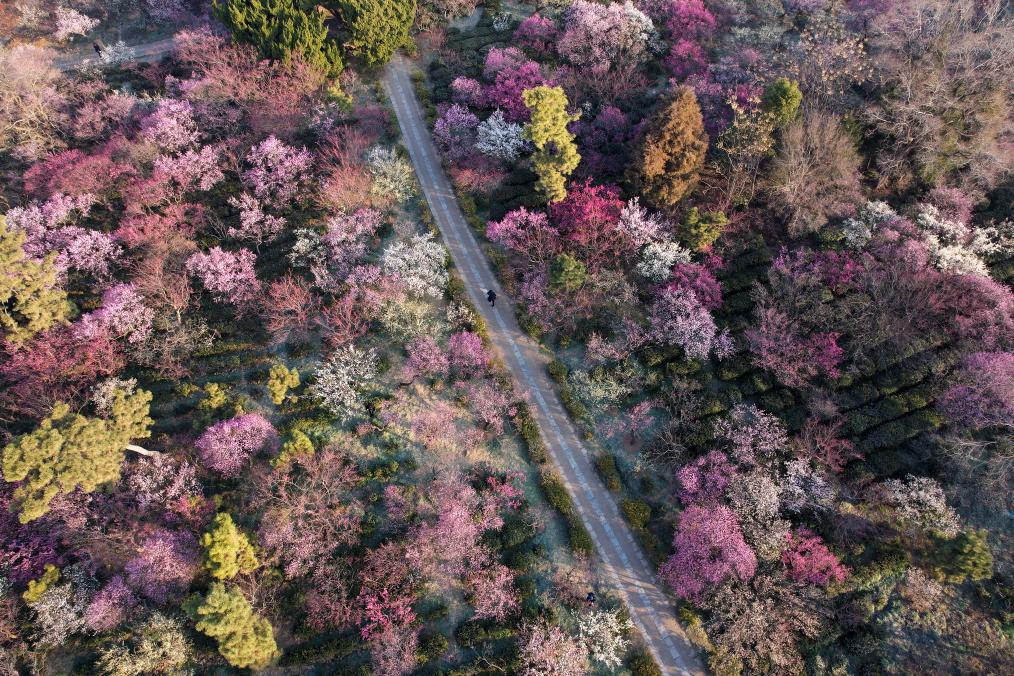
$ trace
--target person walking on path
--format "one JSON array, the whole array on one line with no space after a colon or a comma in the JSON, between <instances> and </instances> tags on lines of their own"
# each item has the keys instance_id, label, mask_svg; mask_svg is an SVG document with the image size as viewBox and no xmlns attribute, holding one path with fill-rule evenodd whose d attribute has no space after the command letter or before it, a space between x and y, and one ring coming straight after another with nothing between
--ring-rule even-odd
<instances>
[{"instance_id":1,"label":"person walking on path","mask_svg":"<svg viewBox=\"0 0 1014 676\"><path fill-rule=\"evenodd\" d=\"M488 289L486 296L488 301L490 302L491 306L495 307L495 301L497 296L494 290Z\"/></svg>"},{"instance_id":2,"label":"person walking on path","mask_svg":"<svg viewBox=\"0 0 1014 676\"><path fill-rule=\"evenodd\" d=\"M94 41L92 46L96 53L96 54L101 56L104 46L99 40Z\"/></svg>"}]
</instances>

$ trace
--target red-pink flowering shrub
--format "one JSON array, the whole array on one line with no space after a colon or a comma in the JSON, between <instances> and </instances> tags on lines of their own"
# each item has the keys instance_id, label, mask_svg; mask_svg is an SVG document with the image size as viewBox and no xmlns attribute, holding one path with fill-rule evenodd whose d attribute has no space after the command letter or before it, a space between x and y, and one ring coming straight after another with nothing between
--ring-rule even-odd
<instances>
[{"instance_id":1,"label":"red-pink flowering shrub","mask_svg":"<svg viewBox=\"0 0 1014 676\"><path fill-rule=\"evenodd\" d=\"M279 444L279 435L269 421L259 414L249 413L216 423L204 431L194 444L204 465L228 477L235 477L255 454L264 450L271 452L277 451Z\"/></svg>"},{"instance_id":2,"label":"red-pink flowering shrub","mask_svg":"<svg viewBox=\"0 0 1014 676\"><path fill-rule=\"evenodd\" d=\"M771 371L780 382L789 387L802 387L821 375L833 379L840 376L839 365L845 353L837 342L838 334L833 332L816 332L804 337L803 332L794 321L773 307L758 307L756 311L757 320L755 326L744 332L750 347L753 363L759 367Z\"/></svg>"},{"instance_id":3,"label":"red-pink flowering shrub","mask_svg":"<svg viewBox=\"0 0 1014 676\"><path fill-rule=\"evenodd\" d=\"M406 348L408 352L408 357L405 368L405 377L411 380L418 376L439 378L447 375L450 365L449 357L445 351L437 344L436 340L429 336L421 336L412 341Z\"/></svg>"},{"instance_id":4,"label":"red-pink flowering shrub","mask_svg":"<svg viewBox=\"0 0 1014 676\"><path fill-rule=\"evenodd\" d=\"M84 338L72 327L57 327L36 336L17 350L5 344L6 353L0 361L0 375L6 384L0 393L0 400L6 408L23 414L42 418L56 401L64 401L76 407L83 404L89 389L99 378L113 376L119 373L127 363L120 348L111 336L104 334Z\"/></svg>"},{"instance_id":5,"label":"red-pink flowering shrub","mask_svg":"<svg viewBox=\"0 0 1014 676\"><path fill-rule=\"evenodd\" d=\"M522 48L530 50L538 57L549 53L554 46L557 38L556 25L551 19L542 16L537 12L521 21L514 33L514 42Z\"/></svg>"},{"instance_id":6,"label":"red-pink flowering shrub","mask_svg":"<svg viewBox=\"0 0 1014 676\"><path fill-rule=\"evenodd\" d=\"M275 343L283 343L291 338L303 338L308 335L312 322L316 319L320 308L319 300L302 280L289 273L284 276L271 282L265 291L261 309L265 327Z\"/></svg>"},{"instance_id":7,"label":"red-pink flowering shrub","mask_svg":"<svg viewBox=\"0 0 1014 676\"><path fill-rule=\"evenodd\" d=\"M674 553L660 568L659 575L680 597L699 602L704 591L732 577L745 581L753 577L758 563L754 554L744 540L740 527L732 510L725 506L707 507L693 505L686 508L681 514L673 541Z\"/></svg>"},{"instance_id":8,"label":"red-pink flowering shrub","mask_svg":"<svg viewBox=\"0 0 1014 676\"><path fill-rule=\"evenodd\" d=\"M141 121L140 130L142 138L160 149L172 153L195 147L200 142L201 134L194 118L192 104L185 100L163 99L156 104L153 111Z\"/></svg>"},{"instance_id":9,"label":"red-pink flowering shrub","mask_svg":"<svg viewBox=\"0 0 1014 676\"><path fill-rule=\"evenodd\" d=\"M669 68L676 80L682 82L692 76L704 73L707 68L706 55L703 48L697 43L691 40L681 39L673 45L664 60L664 65Z\"/></svg>"},{"instance_id":10,"label":"red-pink flowering shrub","mask_svg":"<svg viewBox=\"0 0 1014 676\"><path fill-rule=\"evenodd\" d=\"M461 331L450 336L448 340L448 355L451 368L457 373L466 377L474 377L482 374L488 367L491 359L484 347L480 336L472 332L466 331Z\"/></svg>"},{"instance_id":11,"label":"red-pink flowering shrub","mask_svg":"<svg viewBox=\"0 0 1014 676\"><path fill-rule=\"evenodd\" d=\"M104 587L95 594L85 612L85 621L89 629L97 633L111 631L123 623L138 604L138 600L120 575L114 575Z\"/></svg>"},{"instance_id":12,"label":"red-pink flowering shrub","mask_svg":"<svg viewBox=\"0 0 1014 676\"><path fill-rule=\"evenodd\" d=\"M93 195L102 200L107 199L121 178L134 174L132 165L112 159L108 144L93 154L87 154L77 149L64 151L52 154L32 165L24 174L25 189L38 198L45 199L59 193L77 197L85 195Z\"/></svg>"},{"instance_id":13,"label":"red-pink flowering shrub","mask_svg":"<svg viewBox=\"0 0 1014 676\"><path fill-rule=\"evenodd\" d=\"M724 499L726 489L736 471L725 454L719 451L712 451L707 454L684 466L677 471L676 478L679 485L678 494L680 501L685 505L713 506Z\"/></svg>"},{"instance_id":14,"label":"red-pink flowering shrub","mask_svg":"<svg viewBox=\"0 0 1014 676\"><path fill-rule=\"evenodd\" d=\"M824 544L821 538L804 527L787 535L787 545L780 557L785 566L788 577L795 581L821 586L826 586L831 583L840 583L844 581L848 572L838 559Z\"/></svg>"},{"instance_id":15,"label":"red-pink flowering shrub","mask_svg":"<svg viewBox=\"0 0 1014 676\"><path fill-rule=\"evenodd\" d=\"M407 596L392 595L385 586L376 593L366 592L361 592L357 600L360 607L360 635L363 640L367 640L395 629L406 627L414 621L416 616L411 608L412 598Z\"/></svg>"},{"instance_id":16,"label":"red-pink flowering shrub","mask_svg":"<svg viewBox=\"0 0 1014 676\"><path fill-rule=\"evenodd\" d=\"M712 311L719 309L722 303L721 289L719 284L710 269L701 264L695 263L677 263L674 267L671 274L672 280L670 286L689 290L693 292L701 303L707 310Z\"/></svg>"},{"instance_id":17,"label":"red-pink flowering shrub","mask_svg":"<svg viewBox=\"0 0 1014 676\"><path fill-rule=\"evenodd\" d=\"M551 214L563 238L574 246L591 272L602 267L613 267L621 260L632 252L632 243L618 226L624 203L619 197L619 190L614 186L592 185L590 181L571 185L565 198L551 205Z\"/></svg>"},{"instance_id":18,"label":"red-pink flowering shrub","mask_svg":"<svg viewBox=\"0 0 1014 676\"><path fill-rule=\"evenodd\" d=\"M151 333L155 312L146 303L134 284L117 284L103 293L101 308L86 314L73 326L83 339L89 339L95 336L108 335L117 338L126 338L129 343L135 344L147 340Z\"/></svg>"},{"instance_id":19,"label":"red-pink flowering shrub","mask_svg":"<svg viewBox=\"0 0 1014 676\"><path fill-rule=\"evenodd\" d=\"M650 308L650 338L663 345L676 345L683 349L688 359L705 359L713 352L721 358L731 353L732 348L731 339L727 332L720 333L710 313L691 290L675 287L669 287L660 291Z\"/></svg>"},{"instance_id":20,"label":"red-pink flowering shrub","mask_svg":"<svg viewBox=\"0 0 1014 676\"><path fill-rule=\"evenodd\" d=\"M530 111L524 104L522 96L524 91L539 86L553 84L543 76L540 65L535 62L529 61L520 65L505 67L497 73L495 82L484 90L483 98L487 106L501 109L506 119L511 122L523 123L529 121Z\"/></svg>"},{"instance_id":21,"label":"red-pink flowering shrub","mask_svg":"<svg viewBox=\"0 0 1014 676\"><path fill-rule=\"evenodd\" d=\"M797 456L810 459L836 473L842 473L849 461L864 457L855 448L851 441L838 437L844 420L837 420L826 424L815 418L810 418L805 422L798 435L793 441L793 447Z\"/></svg>"},{"instance_id":22,"label":"red-pink flowering shrub","mask_svg":"<svg viewBox=\"0 0 1014 676\"><path fill-rule=\"evenodd\" d=\"M438 148L451 160L459 160L472 152L476 139L476 130L479 124L479 120L468 108L458 104L453 104L434 122L433 137Z\"/></svg>"},{"instance_id":23,"label":"red-pink flowering shrub","mask_svg":"<svg viewBox=\"0 0 1014 676\"><path fill-rule=\"evenodd\" d=\"M950 387L937 402L937 407L957 424L971 428L1010 427L1014 424L1014 352L977 352L966 356L963 360L958 376L959 384Z\"/></svg>"},{"instance_id":24,"label":"red-pink flowering shrub","mask_svg":"<svg viewBox=\"0 0 1014 676\"><path fill-rule=\"evenodd\" d=\"M247 249L240 249L235 252L227 252L216 246L206 252L196 252L187 259L186 268L189 273L196 276L217 301L243 306L253 301L260 289L260 283L256 278L254 270L255 254Z\"/></svg>"},{"instance_id":25,"label":"red-pink flowering shrub","mask_svg":"<svg viewBox=\"0 0 1014 676\"><path fill-rule=\"evenodd\" d=\"M264 203L275 208L285 208L304 191L311 177L312 155L305 149L299 150L287 145L272 134L250 150L246 157L246 162L252 167L242 174L243 182L254 191L255 196Z\"/></svg>"},{"instance_id":26,"label":"red-pink flowering shrub","mask_svg":"<svg viewBox=\"0 0 1014 676\"><path fill-rule=\"evenodd\" d=\"M501 563L495 563L489 566L476 571L466 580L470 593L470 599L475 611L472 619L492 619L501 623L519 609L519 598L514 586L514 573Z\"/></svg>"},{"instance_id":27,"label":"red-pink flowering shrub","mask_svg":"<svg viewBox=\"0 0 1014 676\"><path fill-rule=\"evenodd\" d=\"M669 0L664 10L666 17L665 22L672 41L706 39L713 34L717 23L716 18L705 6L703 0Z\"/></svg>"},{"instance_id":28,"label":"red-pink flowering shrub","mask_svg":"<svg viewBox=\"0 0 1014 676\"><path fill-rule=\"evenodd\" d=\"M559 231L551 225L545 213L540 211L530 211L523 207L508 212L500 221L492 221L487 224L486 234L488 238L527 258L531 267L540 267L546 264L562 250Z\"/></svg>"},{"instance_id":29,"label":"red-pink flowering shrub","mask_svg":"<svg viewBox=\"0 0 1014 676\"><path fill-rule=\"evenodd\" d=\"M158 604L180 601L200 568L200 548L196 535L190 532L159 529L143 540L139 554L125 564L124 569L129 587Z\"/></svg>"}]
</instances>

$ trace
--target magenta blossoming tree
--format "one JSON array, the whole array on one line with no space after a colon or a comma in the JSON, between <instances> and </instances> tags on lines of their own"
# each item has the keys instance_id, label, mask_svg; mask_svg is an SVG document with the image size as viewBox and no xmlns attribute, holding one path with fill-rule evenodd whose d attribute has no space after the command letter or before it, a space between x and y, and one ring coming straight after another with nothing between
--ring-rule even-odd
<instances>
[{"instance_id":1,"label":"magenta blossoming tree","mask_svg":"<svg viewBox=\"0 0 1014 676\"><path fill-rule=\"evenodd\" d=\"M138 604L138 600L128 586L121 575L116 575L100 590L93 597L85 613L85 621L89 629L97 633L111 631L123 623Z\"/></svg>"},{"instance_id":2,"label":"magenta blossoming tree","mask_svg":"<svg viewBox=\"0 0 1014 676\"><path fill-rule=\"evenodd\" d=\"M727 506L710 507L691 505L681 515L673 541L674 553L661 567L659 573L661 577L680 597L694 601L699 601L703 592L731 577L746 581L754 576L757 564L756 557L744 539L735 515Z\"/></svg>"},{"instance_id":3,"label":"magenta blossoming tree","mask_svg":"<svg viewBox=\"0 0 1014 676\"><path fill-rule=\"evenodd\" d=\"M531 266L540 267L552 260L562 249L559 231L550 224L547 215L540 211L530 211L523 207L508 212L501 221L492 221L487 224L486 234L489 239L500 244L517 253L527 257Z\"/></svg>"},{"instance_id":4,"label":"magenta blossoming tree","mask_svg":"<svg viewBox=\"0 0 1014 676\"><path fill-rule=\"evenodd\" d=\"M514 33L514 42L524 49L531 50L535 55L540 56L549 52L553 47L557 36L556 25L552 20L535 13L521 21Z\"/></svg>"},{"instance_id":5,"label":"magenta blossoming tree","mask_svg":"<svg viewBox=\"0 0 1014 676\"><path fill-rule=\"evenodd\" d=\"M163 604L181 599L200 568L200 548L196 535L190 532L172 531L162 529L145 538L138 556L127 562L124 568L130 587L158 604Z\"/></svg>"},{"instance_id":6,"label":"magenta blossoming tree","mask_svg":"<svg viewBox=\"0 0 1014 676\"><path fill-rule=\"evenodd\" d=\"M259 414L249 413L219 422L206 429L197 440L195 444L204 465L228 477L235 477L251 458L255 454L263 450L275 452L279 445L279 435L269 421Z\"/></svg>"},{"instance_id":7,"label":"magenta blossoming tree","mask_svg":"<svg viewBox=\"0 0 1014 676\"><path fill-rule=\"evenodd\" d=\"M485 105L485 96L482 84L475 79L462 76L458 76L452 81L451 86L452 98L454 102L468 106L481 107Z\"/></svg>"},{"instance_id":8,"label":"magenta blossoming tree","mask_svg":"<svg viewBox=\"0 0 1014 676\"><path fill-rule=\"evenodd\" d=\"M422 336L412 341L406 348L408 352L408 357L405 367L405 376L410 380L418 376L433 377L443 377L447 375L450 363L447 353L437 344L436 340L429 336Z\"/></svg>"},{"instance_id":9,"label":"magenta blossoming tree","mask_svg":"<svg viewBox=\"0 0 1014 676\"><path fill-rule=\"evenodd\" d=\"M959 374L961 384L954 385L946 391L937 403L938 408L958 424L975 428L1004 427L1009 429L1014 423L1014 352L977 352L969 355L963 360Z\"/></svg>"},{"instance_id":10,"label":"magenta blossoming tree","mask_svg":"<svg viewBox=\"0 0 1014 676\"><path fill-rule=\"evenodd\" d=\"M805 528L801 528L794 533L788 533L786 546L781 555L782 562L785 566L788 577L793 580L821 586L825 586L831 583L840 583L844 581L848 572L838 559L824 544L821 538Z\"/></svg>"},{"instance_id":11,"label":"magenta blossoming tree","mask_svg":"<svg viewBox=\"0 0 1014 676\"><path fill-rule=\"evenodd\" d=\"M260 283L256 278L254 270L255 254L247 249L240 249L235 252L228 252L218 247L214 247L207 252L197 252L191 255L186 264L187 271L199 279L215 300L239 306L247 305L254 300L260 288Z\"/></svg>"},{"instance_id":12,"label":"magenta blossoming tree","mask_svg":"<svg viewBox=\"0 0 1014 676\"><path fill-rule=\"evenodd\" d=\"M497 72L495 82L486 89L483 94L483 101L488 105L502 110L505 118L510 122L521 123L528 122L530 115L530 110L525 106L522 96L524 91L540 86L553 84L543 76L540 65L535 62L529 61L516 66L507 66Z\"/></svg>"}]
</instances>

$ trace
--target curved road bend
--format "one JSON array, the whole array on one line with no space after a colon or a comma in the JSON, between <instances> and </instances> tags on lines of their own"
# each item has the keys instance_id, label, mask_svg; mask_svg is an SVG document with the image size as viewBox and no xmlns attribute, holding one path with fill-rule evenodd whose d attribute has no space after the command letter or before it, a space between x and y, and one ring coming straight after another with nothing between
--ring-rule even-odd
<instances>
[{"instance_id":1,"label":"curved road bend","mask_svg":"<svg viewBox=\"0 0 1014 676\"><path fill-rule=\"evenodd\" d=\"M551 455L596 546L602 569L628 608L633 621L665 674L704 674L697 651L677 621L672 602L657 583L655 571L639 547L613 499L597 475L588 454L565 411L545 370L546 360L539 348L518 326L510 301L501 289L476 238L464 218L432 142L410 80L406 61L399 54L387 68L384 80L422 189L471 299L487 323L491 339L522 391L529 393L533 413ZM498 303L494 309L487 304L484 293L489 287L498 292Z\"/></svg>"}]
</instances>

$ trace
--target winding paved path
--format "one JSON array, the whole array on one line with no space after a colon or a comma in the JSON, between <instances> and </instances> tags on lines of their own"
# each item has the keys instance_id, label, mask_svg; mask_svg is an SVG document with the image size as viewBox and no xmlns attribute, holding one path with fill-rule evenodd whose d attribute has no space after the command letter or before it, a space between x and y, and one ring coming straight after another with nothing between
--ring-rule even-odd
<instances>
[{"instance_id":1,"label":"winding paved path","mask_svg":"<svg viewBox=\"0 0 1014 676\"><path fill-rule=\"evenodd\" d=\"M153 61L158 60L170 53L175 45L175 40L172 36L161 40L129 46L134 52L132 57L128 61L138 62L143 61ZM101 60L91 50L90 45L85 52L74 55L63 56L54 61L54 66L61 71L66 71L88 66L101 66Z\"/></svg>"},{"instance_id":2,"label":"winding paved path","mask_svg":"<svg viewBox=\"0 0 1014 676\"><path fill-rule=\"evenodd\" d=\"M698 655L677 621L672 602L656 582L655 572L629 530L613 499L594 470L592 461L567 415L545 370L547 359L538 346L519 329L511 303L499 285L480 246L462 214L451 185L442 168L408 74L408 63L398 55L387 68L384 80L422 189L453 259L464 280L467 292L489 326L491 339L522 391L527 393L533 404L532 410L551 455L593 539L602 569L628 608L633 621L666 674L704 674ZM485 290L492 287L499 295L494 309L485 300Z\"/></svg>"}]
</instances>

